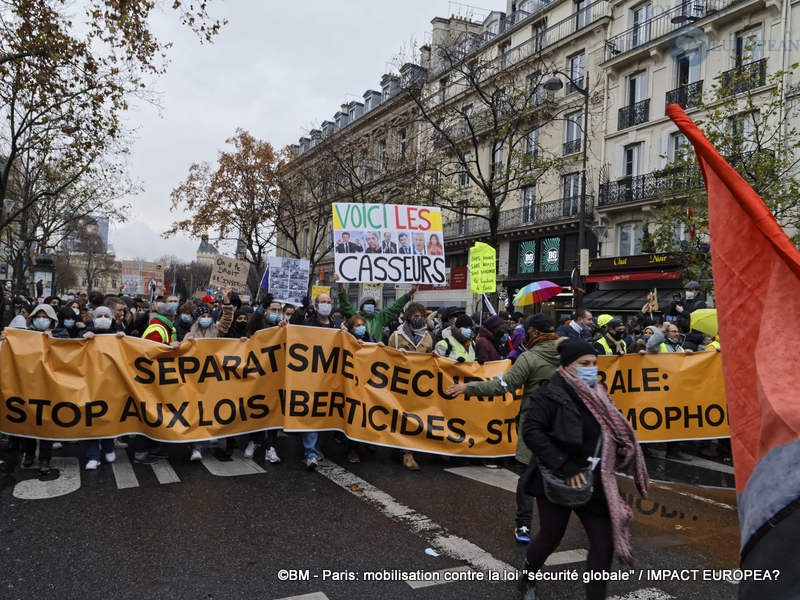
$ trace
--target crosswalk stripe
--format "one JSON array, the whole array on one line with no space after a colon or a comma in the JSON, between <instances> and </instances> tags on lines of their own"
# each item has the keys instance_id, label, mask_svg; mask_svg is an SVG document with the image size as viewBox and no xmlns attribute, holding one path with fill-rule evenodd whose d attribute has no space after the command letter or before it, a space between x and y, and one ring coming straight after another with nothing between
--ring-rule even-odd
<instances>
[{"instance_id":1,"label":"crosswalk stripe","mask_svg":"<svg viewBox=\"0 0 800 600\"><path fill-rule=\"evenodd\" d=\"M112 465L112 469L118 489L123 489L139 487L139 483L127 453L125 451L117 453L116 461Z\"/></svg>"},{"instance_id":2,"label":"crosswalk stripe","mask_svg":"<svg viewBox=\"0 0 800 600\"><path fill-rule=\"evenodd\" d=\"M733 467L699 457L693 456L691 460L683 460L666 456L666 460L690 466L698 467L716 471L733 475L735 472Z\"/></svg>"},{"instance_id":3,"label":"crosswalk stripe","mask_svg":"<svg viewBox=\"0 0 800 600\"><path fill-rule=\"evenodd\" d=\"M436 577L429 581L412 581L408 580L406 581L407 585L413 589L417 589L436 586L452 582L441 577ZM462 567L457 567L441 569L433 572L434 573L442 574L451 572L470 571L470 567L466 566L460 566Z\"/></svg>"},{"instance_id":4,"label":"crosswalk stripe","mask_svg":"<svg viewBox=\"0 0 800 600\"><path fill-rule=\"evenodd\" d=\"M288 597L283 598L277 600L328 600L328 597L324 593L320 592L315 592L309 594L299 595Z\"/></svg>"},{"instance_id":5,"label":"crosswalk stripe","mask_svg":"<svg viewBox=\"0 0 800 600\"><path fill-rule=\"evenodd\" d=\"M164 460L160 460L151 464L152 469L159 483L163 484L180 483L181 481L176 472L168 462Z\"/></svg>"},{"instance_id":6,"label":"crosswalk stripe","mask_svg":"<svg viewBox=\"0 0 800 600\"><path fill-rule=\"evenodd\" d=\"M491 571L514 570L512 566L494 557L489 553L466 539L448 533L446 529L426 516L399 502L395 498L361 478L341 467L328 461L322 461L316 471L332 482L381 511L385 515L408 526L411 531L421 537L434 548L452 558L463 561L480 571Z\"/></svg>"},{"instance_id":7,"label":"crosswalk stripe","mask_svg":"<svg viewBox=\"0 0 800 600\"><path fill-rule=\"evenodd\" d=\"M550 555L545 562L545 566L554 566L574 563L586 560L588 553L586 549L576 549L559 552L556 552Z\"/></svg>"},{"instance_id":8,"label":"crosswalk stripe","mask_svg":"<svg viewBox=\"0 0 800 600\"><path fill-rule=\"evenodd\" d=\"M453 474L467 478L512 492L516 491L518 476L508 469L491 469L481 466L468 466L445 469L445 471Z\"/></svg>"},{"instance_id":9,"label":"crosswalk stripe","mask_svg":"<svg viewBox=\"0 0 800 600\"><path fill-rule=\"evenodd\" d=\"M257 474L267 472L251 459L246 459L237 454L233 454L230 461L220 461L212 455L204 455L202 461L203 466L213 475L225 477Z\"/></svg>"},{"instance_id":10,"label":"crosswalk stripe","mask_svg":"<svg viewBox=\"0 0 800 600\"><path fill-rule=\"evenodd\" d=\"M656 588L644 588L624 595L608 597L607 600L667 600L674 599L674 597Z\"/></svg>"}]
</instances>

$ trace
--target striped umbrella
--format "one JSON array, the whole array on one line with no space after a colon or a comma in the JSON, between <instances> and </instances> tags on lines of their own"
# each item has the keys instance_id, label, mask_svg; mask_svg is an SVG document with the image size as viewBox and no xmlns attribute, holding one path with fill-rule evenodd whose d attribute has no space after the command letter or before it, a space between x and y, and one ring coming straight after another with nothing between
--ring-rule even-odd
<instances>
[{"instance_id":1,"label":"striped umbrella","mask_svg":"<svg viewBox=\"0 0 800 600\"><path fill-rule=\"evenodd\" d=\"M514 306L525 306L543 302L554 297L563 291L562 287L552 282L544 280L530 283L526 285L518 291L513 300Z\"/></svg>"}]
</instances>

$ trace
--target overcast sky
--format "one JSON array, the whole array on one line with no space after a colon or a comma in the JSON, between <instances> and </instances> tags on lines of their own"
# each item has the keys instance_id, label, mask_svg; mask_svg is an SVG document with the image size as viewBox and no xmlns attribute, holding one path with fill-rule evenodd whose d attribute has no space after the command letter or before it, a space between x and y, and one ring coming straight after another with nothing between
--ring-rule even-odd
<instances>
[{"instance_id":1,"label":"overcast sky","mask_svg":"<svg viewBox=\"0 0 800 600\"><path fill-rule=\"evenodd\" d=\"M334 115L344 101L360 100L366 89L378 89L382 74L396 70L397 56L430 40L430 19L455 13L463 16L469 9L446 0L362 0L289 2L273 0L216 0L212 4L213 16L229 20L213 44L202 45L191 33L181 27L171 11L158 15L153 26L164 40L174 40L168 72L153 83L160 96L161 111L147 104L137 106L128 116L128 125L137 129L129 163L131 175L142 183L145 191L126 200L133 206L127 223L111 226L110 239L118 258L156 259L173 254L188 262L194 259L199 241L181 237L162 239L161 235L178 216L170 212L170 191L186 177L191 162L207 161L213 164L225 141L241 128L281 149ZM482 16L489 9L505 10L505 0L485 0L472 16Z\"/></svg>"}]
</instances>

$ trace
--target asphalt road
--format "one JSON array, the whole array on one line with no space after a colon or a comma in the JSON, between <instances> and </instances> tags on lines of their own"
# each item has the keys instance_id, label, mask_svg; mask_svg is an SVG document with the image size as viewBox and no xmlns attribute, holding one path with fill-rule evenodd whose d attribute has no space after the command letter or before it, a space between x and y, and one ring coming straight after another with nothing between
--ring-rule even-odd
<instances>
[{"instance_id":1,"label":"asphalt road","mask_svg":"<svg viewBox=\"0 0 800 600\"><path fill-rule=\"evenodd\" d=\"M421 472L405 471L387 449L378 449L357 466L346 463L344 446L327 437L323 448L328 458L317 473L303 469L299 437L280 437L281 465L264 464L262 451L250 462L240 457L224 464L209 456L201 463L187 463L188 451L184 446L169 447L170 459L151 466L130 463L121 449L118 462L87 473L78 444L65 444L52 463L59 469L44 479L34 470L21 470L0 479L0 599L142 598L195 599L257 598L265 600L299 598L304 600L516 598L512 571L522 563L525 548L513 540L514 474L505 469L488 469L476 461L423 456ZM719 579L736 566L738 532L732 491L657 482L648 501L631 500L636 512L632 529L636 563L631 570L615 563L616 574L631 580L611 582L608 596L628 600L677 598L711 600L735 598L736 584ZM540 586L542 599L581 598L586 540L577 518L573 520L548 572L562 572L578 581L545 582ZM653 474L676 468L706 471L710 469L650 462ZM434 580L421 588L407 578ZM623 492L632 493L632 484L622 480Z\"/></svg>"}]
</instances>

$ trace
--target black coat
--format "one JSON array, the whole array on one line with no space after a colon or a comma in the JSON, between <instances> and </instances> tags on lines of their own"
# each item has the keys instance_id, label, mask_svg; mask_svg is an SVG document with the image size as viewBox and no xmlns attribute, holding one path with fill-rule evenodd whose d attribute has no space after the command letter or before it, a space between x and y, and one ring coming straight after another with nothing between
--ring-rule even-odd
<instances>
[{"instance_id":1,"label":"black coat","mask_svg":"<svg viewBox=\"0 0 800 600\"><path fill-rule=\"evenodd\" d=\"M523 440L533 453L526 475L526 492L533 496L545 496L538 467L540 463L565 478L575 474L588 466L587 457L594 456L601 431L598 423L570 385L556 372L549 381L543 383L534 393L522 427ZM595 481L593 498L587 507L594 511L607 512L605 497L599 479L599 464L594 473Z\"/></svg>"}]
</instances>

